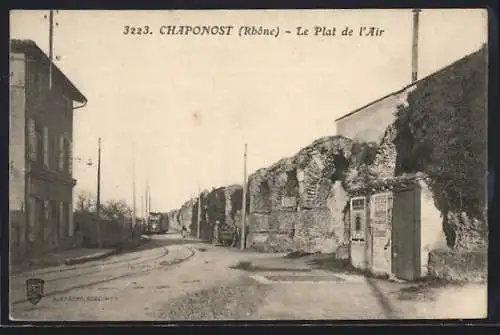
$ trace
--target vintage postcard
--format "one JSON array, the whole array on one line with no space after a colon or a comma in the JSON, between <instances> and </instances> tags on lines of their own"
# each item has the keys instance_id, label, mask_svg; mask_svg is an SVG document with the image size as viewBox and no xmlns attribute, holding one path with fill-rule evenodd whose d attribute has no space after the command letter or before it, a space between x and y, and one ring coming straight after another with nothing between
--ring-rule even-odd
<instances>
[{"instance_id":1,"label":"vintage postcard","mask_svg":"<svg viewBox=\"0 0 500 335\"><path fill-rule=\"evenodd\" d=\"M486 121L488 45L486 9L228 10L103 11L54 10L15 10L10 13L10 132L9 145L10 319L16 321L108 321L305 320L474 319L487 317Z\"/></svg>"}]
</instances>

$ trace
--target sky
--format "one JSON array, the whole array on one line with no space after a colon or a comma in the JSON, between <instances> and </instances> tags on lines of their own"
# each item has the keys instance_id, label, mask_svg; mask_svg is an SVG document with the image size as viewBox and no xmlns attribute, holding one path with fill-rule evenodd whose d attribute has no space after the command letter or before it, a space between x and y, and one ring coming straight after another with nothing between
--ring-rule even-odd
<instances>
[{"instance_id":1,"label":"sky","mask_svg":"<svg viewBox=\"0 0 500 335\"><path fill-rule=\"evenodd\" d=\"M248 143L247 170L249 174L295 153L319 137L335 135L335 119L411 82L412 10L367 10L194 11L60 11L55 14L54 55L61 57L55 63L88 99L87 106L75 111L73 140L75 195L82 190L96 194L96 165L86 166L88 159L97 162L97 138L102 137L101 200L122 199L132 204L134 174L137 193L136 205L139 212L146 183L150 185L153 210L167 211L178 207L200 190L243 182L243 144ZM479 49L487 40L487 12L479 9L426 9L420 13L418 78L426 76ZM171 36L158 34L161 25L251 25L281 29L279 37L247 36ZM48 54L49 47L47 11L11 11L11 38L31 39ZM338 33L348 25L357 32L360 26L374 26L385 30L380 37L296 36L297 26L337 28ZM121 34L125 26L150 25L153 35L133 36ZM293 32L288 35L283 33L287 28Z\"/></svg>"}]
</instances>

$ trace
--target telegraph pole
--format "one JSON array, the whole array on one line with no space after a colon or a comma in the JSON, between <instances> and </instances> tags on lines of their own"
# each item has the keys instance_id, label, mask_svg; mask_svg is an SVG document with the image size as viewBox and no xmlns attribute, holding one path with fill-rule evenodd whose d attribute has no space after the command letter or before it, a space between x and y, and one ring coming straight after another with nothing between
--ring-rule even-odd
<instances>
[{"instance_id":1,"label":"telegraph pole","mask_svg":"<svg viewBox=\"0 0 500 335\"><path fill-rule=\"evenodd\" d=\"M246 200L247 178L247 144L245 144L244 149L244 179L243 184L242 205L242 210L241 237L241 249L242 251L245 247L245 233L246 211Z\"/></svg>"},{"instance_id":2,"label":"telegraph pole","mask_svg":"<svg viewBox=\"0 0 500 335\"><path fill-rule=\"evenodd\" d=\"M149 186L149 183L148 186L148 216L149 214L152 210L151 201L151 194Z\"/></svg>"},{"instance_id":3,"label":"telegraph pole","mask_svg":"<svg viewBox=\"0 0 500 335\"><path fill-rule=\"evenodd\" d=\"M418 79L418 46L419 24L419 14L422 10L417 8L412 10L413 14L413 27L412 50L412 83L416 82Z\"/></svg>"},{"instance_id":4,"label":"telegraph pole","mask_svg":"<svg viewBox=\"0 0 500 335\"><path fill-rule=\"evenodd\" d=\"M145 197L145 204L146 214L148 217L149 213L149 184L148 180L146 180Z\"/></svg>"},{"instance_id":5,"label":"telegraph pole","mask_svg":"<svg viewBox=\"0 0 500 335\"><path fill-rule=\"evenodd\" d=\"M100 217L100 190L101 168L101 138L99 138L98 141L98 156L97 177L97 202L96 206L97 222L97 233L98 245L100 249L102 246L101 234Z\"/></svg>"},{"instance_id":6,"label":"telegraph pole","mask_svg":"<svg viewBox=\"0 0 500 335\"><path fill-rule=\"evenodd\" d=\"M133 196L132 203L133 201L132 218L132 225L135 229L136 223L136 192L135 173L135 144L134 142L133 153L133 162L132 171L133 175L132 177L133 184L132 186Z\"/></svg>"},{"instance_id":7,"label":"telegraph pole","mask_svg":"<svg viewBox=\"0 0 500 335\"><path fill-rule=\"evenodd\" d=\"M53 58L53 40L54 20L54 15L53 10L49 10L49 88L51 91L52 87L52 81L53 81L52 77L53 65L52 66Z\"/></svg>"}]
</instances>

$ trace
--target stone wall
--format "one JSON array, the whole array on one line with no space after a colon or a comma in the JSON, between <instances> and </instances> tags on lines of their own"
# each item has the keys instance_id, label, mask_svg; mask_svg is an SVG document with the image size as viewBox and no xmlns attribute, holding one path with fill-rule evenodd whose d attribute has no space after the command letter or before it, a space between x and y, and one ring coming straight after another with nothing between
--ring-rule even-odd
<instances>
[{"instance_id":1,"label":"stone wall","mask_svg":"<svg viewBox=\"0 0 500 335\"><path fill-rule=\"evenodd\" d=\"M345 239L344 209L347 201L345 192L342 187L341 182L348 167L352 148L352 141L342 136L333 136L320 139L299 151L295 156L282 159L271 166L257 171L249 177L250 212L248 218L248 225L251 233L248 244L264 250L270 250L279 251L288 250L312 252L333 252Z\"/></svg>"},{"instance_id":2,"label":"stone wall","mask_svg":"<svg viewBox=\"0 0 500 335\"><path fill-rule=\"evenodd\" d=\"M189 230L190 230L192 224L193 210L195 201L191 198L190 200L184 203L179 210L178 219L180 228L184 227Z\"/></svg>"},{"instance_id":3,"label":"stone wall","mask_svg":"<svg viewBox=\"0 0 500 335\"><path fill-rule=\"evenodd\" d=\"M296 225L294 240L294 249L310 253L318 252L333 253L342 241L343 236L338 236L332 224L333 219L332 214L329 210L304 210L299 213L299 219Z\"/></svg>"},{"instance_id":4,"label":"stone wall","mask_svg":"<svg viewBox=\"0 0 500 335\"><path fill-rule=\"evenodd\" d=\"M377 152L373 164L370 166L371 172L379 178L385 179L386 178L391 178L395 176L396 163L397 155L396 147L393 141L396 137L396 130L393 124L390 124L387 128L377 148Z\"/></svg>"},{"instance_id":5,"label":"stone wall","mask_svg":"<svg viewBox=\"0 0 500 335\"><path fill-rule=\"evenodd\" d=\"M168 211L167 216L169 224L169 232L175 232L180 231L180 227L181 229L178 219L179 210L173 210L169 212Z\"/></svg>"},{"instance_id":6,"label":"stone wall","mask_svg":"<svg viewBox=\"0 0 500 335\"><path fill-rule=\"evenodd\" d=\"M249 213L269 213L272 209L270 198L271 188L270 181L268 177L269 173L268 169L263 168L258 170L254 173L249 176L248 180L248 184L250 204Z\"/></svg>"}]
</instances>

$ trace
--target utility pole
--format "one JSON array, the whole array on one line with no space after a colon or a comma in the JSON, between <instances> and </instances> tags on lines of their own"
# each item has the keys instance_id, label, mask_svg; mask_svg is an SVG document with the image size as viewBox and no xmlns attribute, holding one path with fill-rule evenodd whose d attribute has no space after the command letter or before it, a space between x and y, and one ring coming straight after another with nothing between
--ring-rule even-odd
<instances>
[{"instance_id":1,"label":"utility pole","mask_svg":"<svg viewBox=\"0 0 500 335\"><path fill-rule=\"evenodd\" d=\"M96 206L97 224L97 233L98 245L100 249L102 246L101 232L100 219L100 190L101 168L101 138L99 138L98 141L98 156L97 177L97 202Z\"/></svg>"},{"instance_id":2,"label":"utility pole","mask_svg":"<svg viewBox=\"0 0 500 335\"><path fill-rule=\"evenodd\" d=\"M418 44L419 22L419 14L421 11L421 9L414 9L412 10L413 14L413 28L412 51L412 83L416 82L418 78Z\"/></svg>"},{"instance_id":3,"label":"utility pole","mask_svg":"<svg viewBox=\"0 0 500 335\"><path fill-rule=\"evenodd\" d=\"M146 180L145 195L145 214L147 218L149 214L149 184L148 180Z\"/></svg>"},{"instance_id":4,"label":"utility pole","mask_svg":"<svg viewBox=\"0 0 500 335\"><path fill-rule=\"evenodd\" d=\"M133 196L132 203L133 201L132 218L132 227L134 227L135 229L136 223L136 192L135 173L135 144L134 142L133 151L133 161L132 171L133 175L132 178L133 183L132 188Z\"/></svg>"},{"instance_id":5,"label":"utility pole","mask_svg":"<svg viewBox=\"0 0 500 335\"><path fill-rule=\"evenodd\" d=\"M198 204L197 221L197 239L200 239L200 234L201 216L201 193L199 185L198 188Z\"/></svg>"},{"instance_id":6,"label":"utility pole","mask_svg":"<svg viewBox=\"0 0 500 335\"><path fill-rule=\"evenodd\" d=\"M152 210L152 206L151 205L152 201L151 200L151 192L149 187L149 183L148 186L148 216L149 214Z\"/></svg>"},{"instance_id":7,"label":"utility pole","mask_svg":"<svg viewBox=\"0 0 500 335\"><path fill-rule=\"evenodd\" d=\"M145 211L144 204L144 196L141 195L141 215L144 215ZM144 221L143 222L144 224Z\"/></svg>"},{"instance_id":8,"label":"utility pole","mask_svg":"<svg viewBox=\"0 0 500 335\"><path fill-rule=\"evenodd\" d=\"M247 178L247 144L245 144L244 149L244 178L243 185L242 204L242 208L241 239L241 249L242 251L245 247L245 233L246 211L246 200Z\"/></svg>"},{"instance_id":9,"label":"utility pole","mask_svg":"<svg viewBox=\"0 0 500 335\"><path fill-rule=\"evenodd\" d=\"M49 90L53 89L52 88L52 84L53 78L52 80L53 62L53 40L54 20L54 15L53 10L49 10Z\"/></svg>"}]
</instances>

